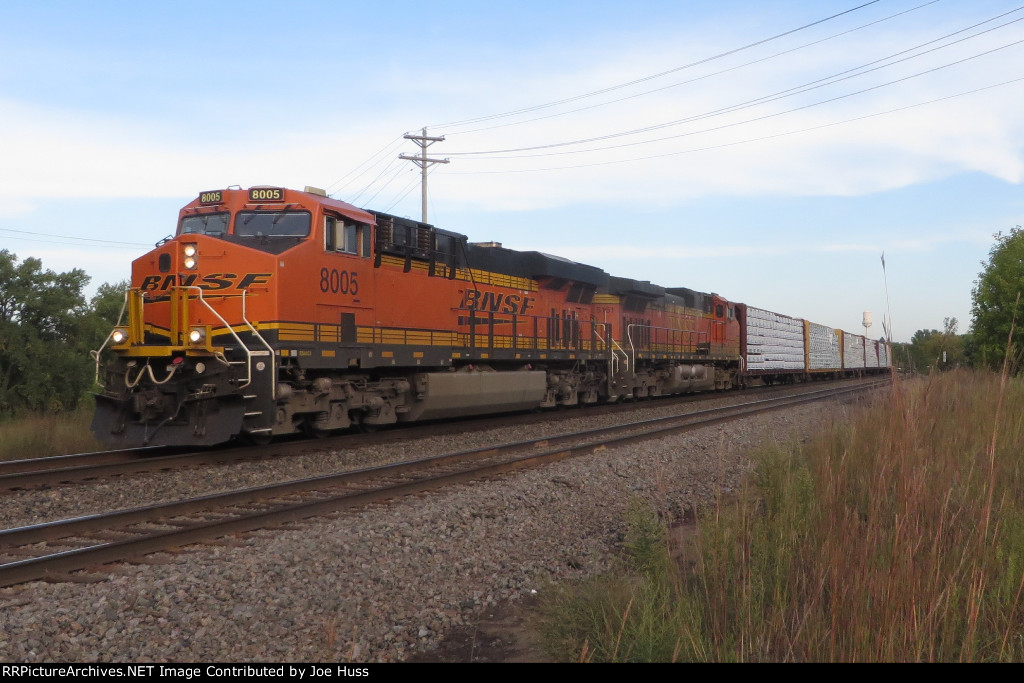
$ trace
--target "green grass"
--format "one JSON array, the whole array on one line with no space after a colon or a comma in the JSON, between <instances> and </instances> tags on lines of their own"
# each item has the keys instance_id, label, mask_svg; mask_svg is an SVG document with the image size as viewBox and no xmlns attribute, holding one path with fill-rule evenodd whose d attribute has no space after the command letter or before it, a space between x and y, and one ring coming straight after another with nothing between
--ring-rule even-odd
<instances>
[{"instance_id":1,"label":"green grass","mask_svg":"<svg viewBox=\"0 0 1024 683\"><path fill-rule=\"evenodd\" d=\"M755 474L735 501L699 513L696 528L682 548L671 548L656 513L631 507L627 520L630 536L622 571L558 593L543 606L539 624L550 654L566 661L1022 661L1024 650L1024 383L996 375L958 371L895 387L891 396L855 413L850 420L826 426L810 444L764 447Z\"/></svg>"},{"instance_id":2,"label":"green grass","mask_svg":"<svg viewBox=\"0 0 1024 683\"><path fill-rule=\"evenodd\" d=\"M74 412L44 415L30 415L0 420L0 460L12 460L102 450L102 446L93 438L90 428L93 410L90 404Z\"/></svg>"}]
</instances>

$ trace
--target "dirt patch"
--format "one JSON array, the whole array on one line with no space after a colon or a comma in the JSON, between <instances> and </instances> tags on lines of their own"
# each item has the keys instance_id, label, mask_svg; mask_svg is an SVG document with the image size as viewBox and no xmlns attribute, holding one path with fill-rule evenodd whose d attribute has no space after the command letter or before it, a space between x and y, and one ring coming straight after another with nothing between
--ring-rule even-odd
<instances>
[{"instance_id":1,"label":"dirt patch","mask_svg":"<svg viewBox=\"0 0 1024 683\"><path fill-rule=\"evenodd\" d=\"M449 633L436 649L416 654L407 658L406 662L517 662L521 663L553 661L543 653L536 641L537 636L528 625L538 602L537 597L532 597L512 602L505 602L483 612L475 624L458 628Z\"/></svg>"}]
</instances>

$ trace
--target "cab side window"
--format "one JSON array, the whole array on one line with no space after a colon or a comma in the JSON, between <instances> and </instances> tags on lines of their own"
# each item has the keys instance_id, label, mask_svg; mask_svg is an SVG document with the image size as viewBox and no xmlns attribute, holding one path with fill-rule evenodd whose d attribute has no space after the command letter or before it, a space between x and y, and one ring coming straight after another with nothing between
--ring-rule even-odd
<instances>
[{"instance_id":1,"label":"cab side window","mask_svg":"<svg viewBox=\"0 0 1024 683\"><path fill-rule=\"evenodd\" d=\"M340 217L332 216L327 216L325 220L325 250L356 255L369 256L369 237L370 233L369 226Z\"/></svg>"}]
</instances>

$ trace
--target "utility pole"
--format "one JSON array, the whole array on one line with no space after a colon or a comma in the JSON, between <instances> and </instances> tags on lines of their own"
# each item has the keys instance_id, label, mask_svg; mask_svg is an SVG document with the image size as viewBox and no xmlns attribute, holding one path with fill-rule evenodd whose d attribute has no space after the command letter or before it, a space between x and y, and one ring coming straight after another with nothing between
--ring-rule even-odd
<instances>
[{"instance_id":1,"label":"utility pole","mask_svg":"<svg viewBox=\"0 0 1024 683\"><path fill-rule=\"evenodd\" d=\"M423 127L421 136L405 134L404 138L414 141L421 149L421 154L417 156L403 154L399 155L400 159L411 161L421 168L422 223L427 223L427 167L436 163L449 163L449 159L441 159L427 158L427 147L434 142L445 141L444 136L438 137L430 137L426 135L427 130Z\"/></svg>"}]
</instances>

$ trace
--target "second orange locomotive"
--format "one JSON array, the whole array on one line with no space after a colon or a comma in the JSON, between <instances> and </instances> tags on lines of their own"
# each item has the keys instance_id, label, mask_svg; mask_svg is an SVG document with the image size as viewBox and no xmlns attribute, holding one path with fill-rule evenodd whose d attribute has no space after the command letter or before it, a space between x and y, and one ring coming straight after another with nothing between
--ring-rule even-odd
<instances>
[{"instance_id":1,"label":"second orange locomotive","mask_svg":"<svg viewBox=\"0 0 1024 683\"><path fill-rule=\"evenodd\" d=\"M301 191L272 187L205 191L180 211L176 235L134 262L123 321L106 342L114 358L98 369L102 387L92 429L109 445L208 445L247 435L255 439L301 431L316 433L358 425L374 425L731 387L740 377L740 327L737 306L718 296L610 276L601 269L541 253L508 250L495 243L473 244L463 235L399 217L359 209L311 188Z\"/></svg>"}]
</instances>

